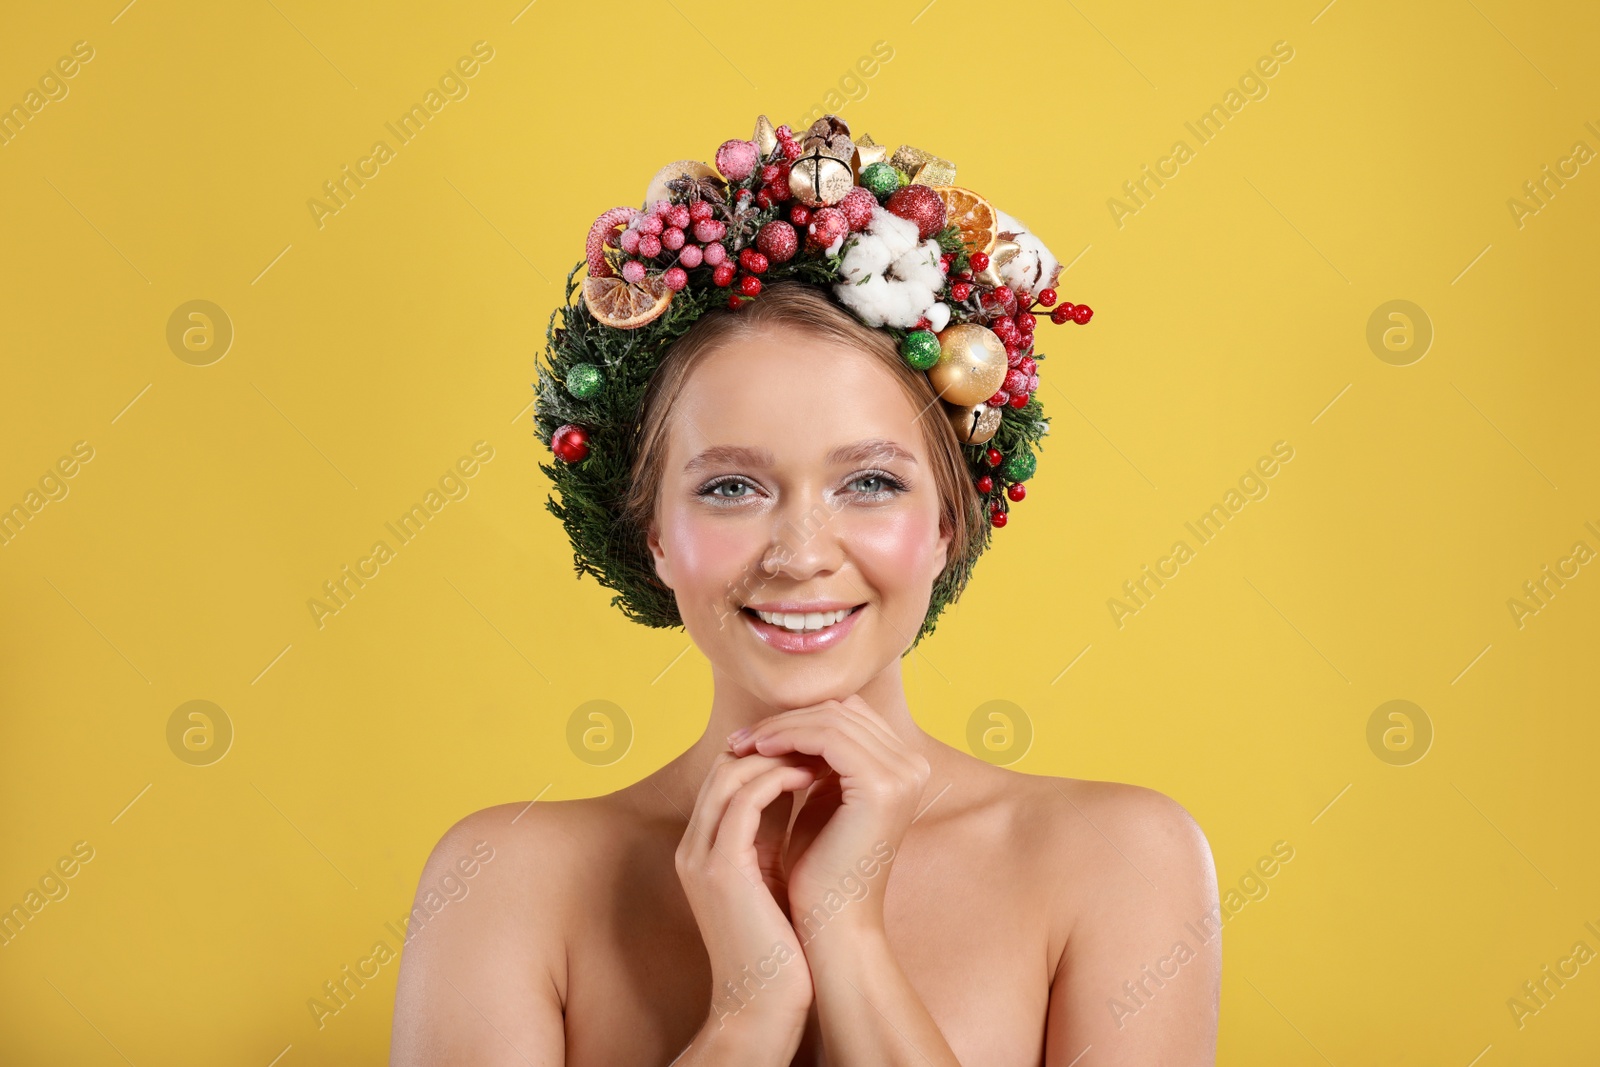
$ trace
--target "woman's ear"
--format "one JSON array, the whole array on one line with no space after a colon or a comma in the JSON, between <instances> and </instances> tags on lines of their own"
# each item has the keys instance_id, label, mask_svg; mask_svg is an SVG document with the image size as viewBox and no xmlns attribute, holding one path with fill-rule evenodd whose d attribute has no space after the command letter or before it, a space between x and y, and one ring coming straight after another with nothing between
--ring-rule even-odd
<instances>
[{"instance_id":1,"label":"woman's ear","mask_svg":"<svg viewBox=\"0 0 1600 1067\"><path fill-rule=\"evenodd\" d=\"M646 541L652 557L656 574L660 581L670 589L675 589L671 573L671 563L662 548L655 523L652 521L647 534Z\"/></svg>"}]
</instances>

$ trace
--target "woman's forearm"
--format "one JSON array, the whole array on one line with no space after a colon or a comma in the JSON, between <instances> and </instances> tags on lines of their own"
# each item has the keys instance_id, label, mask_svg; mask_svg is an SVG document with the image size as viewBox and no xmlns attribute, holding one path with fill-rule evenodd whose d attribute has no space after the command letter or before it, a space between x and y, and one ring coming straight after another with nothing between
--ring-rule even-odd
<instances>
[{"instance_id":1,"label":"woman's forearm","mask_svg":"<svg viewBox=\"0 0 1600 1067\"><path fill-rule=\"evenodd\" d=\"M840 925L823 930L804 947L812 975L820 1027L830 1062L845 1067L961 1067L944 1037L901 968L880 928L855 929Z\"/></svg>"}]
</instances>

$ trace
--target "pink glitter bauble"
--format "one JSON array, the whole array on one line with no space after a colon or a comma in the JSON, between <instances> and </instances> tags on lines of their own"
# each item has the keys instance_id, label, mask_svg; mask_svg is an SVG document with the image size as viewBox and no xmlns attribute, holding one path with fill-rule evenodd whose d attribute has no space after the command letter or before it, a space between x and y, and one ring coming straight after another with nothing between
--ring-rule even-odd
<instances>
[{"instance_id":1,"label":"pink glitter bauble","mask_svg":"<svg viewBox=\"0 0 1600 1067\"><path fill-rule=\"evenodd\" d=\"M734 139L724 142L718 149L715 159L716 170L728 181L742 181L753 173L760 156L754 142Z\"/></svg>"}]
</instances>

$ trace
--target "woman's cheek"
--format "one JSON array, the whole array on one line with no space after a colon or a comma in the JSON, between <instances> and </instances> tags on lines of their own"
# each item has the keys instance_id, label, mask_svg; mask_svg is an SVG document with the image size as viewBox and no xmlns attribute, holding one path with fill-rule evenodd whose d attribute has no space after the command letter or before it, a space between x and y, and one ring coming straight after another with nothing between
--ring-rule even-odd
<instances>
[{"instance_id":1,"label":"woman's cheek","mask_svg":"<svg viewBox=\"0 0 1600 1067\"><path fill-rule=\"evenodd\" d=\"M715 521L686 511L669 516L663 548L673 560L679 599L699 603L724 600L739 585L738 578L752 549L751 533L739 522Z\"/></svg>"},{"instance_id":2,"label":"woman's cheek","mask_svg":"<svg viewBox=\"0 0 1600 1067\"><path fill-rule=\"evenodd\" d=\"M846 536L859 566L871 575L874 584L881 588L911 580L931 569L938 546L938 515L926 515L907 509L897 509L891 513L866 513L853 523Z\"/></svg>"}]
</instances>

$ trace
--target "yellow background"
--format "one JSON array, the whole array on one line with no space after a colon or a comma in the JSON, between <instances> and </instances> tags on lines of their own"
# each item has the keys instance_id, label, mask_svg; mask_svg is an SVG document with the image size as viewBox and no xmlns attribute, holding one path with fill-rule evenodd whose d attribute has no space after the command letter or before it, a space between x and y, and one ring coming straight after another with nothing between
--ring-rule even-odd
<instances>
[{"instance_id":1,"label":"yellow background","mask_svg":"<svg viewBox=\"0 0 1600 1067\"><path fill-rule=\"evenodd\" d=\"M1591 562L1519 629L1506 602L1600 526L1593 307L1600 164L1590 163L1519 229L1506 202L1581 141L1600 151L1596 9L1579 3L1117 5L1099 1L975 12L951 0L862 5L309 4L303 0L214 4L109 1L16 8L0 38L0 104L18 101L80 39L96 54L0 153L5 220L0 506L10 508L80 439L95 455L0 553L3 642L0 904L9 909L79 840L96 854L0 955L0 1062L39 1064L344 1064L385 1059L397 966L391 964L319 1030L305 1004L406 912L426 852L455 818L492 803L595 795L640 778L701 729L709 672L683 634L630 625L593 581L574 581L560 525L548 514L528 404L546 319L596 213L637 200L655 167L748 134L758 112L795 122L846 82L840 116L882 143L925 146L1072 261L1061 295L1097 309L1089 328L1042 326L1046 409L1054 421L1037 476L959 607L905 667L919 721L954 745L985 700L1014 701L1035 732L1018 770L1146 783L1184 802L1208 833L1224 891L1282 839L1296 854L1227 926L1220 1063L1569 1064L1600 1045L1600 963L1590 963L1519 1030L1505 1002L1600 923L1594 768L1598 566ZM468 487L320 630L305 605L481 439L495 450ZM1136 615L1116 625L1107 604L1280 439L1295 458ZM306 205L480 39L495 56L340 212L318 227ZM226 357L206 367L180 362L165 340L173 309L194 298L220 305L236 332ZM565 740L569 713L596 698L626 709L634 742L608 767L580 762ZM192 767L167 747L168 717L195 698L221 706L236 734L220 762ZM1436 335L1421 361L1394 367L1367 346L1368 316L1396 298L1420 305ZM1392 698L1420 705L1435 734L1421 762L1391 766L1367 746L1368 717ZM1184 131L1280 40L1295 53L1209 145ZM1106 202L1182 137L1195 157L1119 228ZM857 84L847 75L882 40L894 57Z\"/></svg>"}]
</instances>

